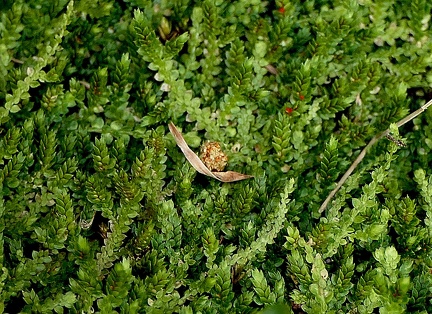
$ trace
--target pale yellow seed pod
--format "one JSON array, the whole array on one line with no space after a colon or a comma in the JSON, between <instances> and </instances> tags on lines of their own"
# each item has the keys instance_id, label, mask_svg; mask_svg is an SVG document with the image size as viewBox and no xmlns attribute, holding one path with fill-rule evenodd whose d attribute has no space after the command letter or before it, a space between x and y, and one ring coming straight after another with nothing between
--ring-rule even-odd
<instances>
[{"instance_id":1,"label":"pale yellow seed pod","mask_svg":"<svg viewBox=\"0 0 432 314\"><path fill-rule=\"evenodd\" d=\"M200 158L207 168L211 171L215 171L219 172L223 171L227 164L228 160L227 155L223 152L219 143L217 142L207 141L201 146L200 153Z\"/></svg>"}]
</instances>

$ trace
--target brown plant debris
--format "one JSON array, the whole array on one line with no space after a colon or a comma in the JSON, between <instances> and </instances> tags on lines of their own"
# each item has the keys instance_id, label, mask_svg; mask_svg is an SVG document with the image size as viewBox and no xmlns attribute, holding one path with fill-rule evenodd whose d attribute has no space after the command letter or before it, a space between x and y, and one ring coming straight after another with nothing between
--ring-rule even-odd
<instances>
[{"instance_id":1,"label":"brown plant debris","mask_svg":"<svg viewBox=\"0 0 432 314\"><path fill-rule=\"evenodd\" d=\"M200 173L211 177L222 182L233 182L251 178L254 176L247 175L232 171L224 171L226 172L218 171L211 171L204 163L189 147L183 137L174 124L171 121L168 126L170 131L174 138L177 144L180 148L188 161L194 168L194 169Z\"/></svg>"}]
</instances>

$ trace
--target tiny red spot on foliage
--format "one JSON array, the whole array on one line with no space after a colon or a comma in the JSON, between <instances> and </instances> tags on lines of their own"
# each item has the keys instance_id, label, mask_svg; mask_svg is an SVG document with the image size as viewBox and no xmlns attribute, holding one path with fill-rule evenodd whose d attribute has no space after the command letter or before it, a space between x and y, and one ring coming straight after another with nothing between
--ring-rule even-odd
<instances>
[{"instance_id":1,"label":"tiny red spot on foliage","mask_svg":"<svg viewBox=\"0 0 432 314\"><path fill-rule=\"evenodd\" d=\"M285 110L286 113L290 115L291 115L294 109L290 107L286 107Z\"/></svg>"},{"instance_id":2,"label":"tiny red spot on foliage","mask_svg":"<svg viewBox=\"0 0 432 314\"><path fill-rule=\"evenodd\" d=\"M304 100L305 99L304 95L300 94L299 97L300 100Z\"/></svg>"},{"instance_id":3,"label":"tiny red spot on foliage","mask_svg":"<svg viewBox=\"0 0 432 314\"><path fill-rule=\"evenodd\" d=\"M283 7L279 8L278 11L282 14L286 13L285 12L285 8Z\"/></svg>"}]
</instances>

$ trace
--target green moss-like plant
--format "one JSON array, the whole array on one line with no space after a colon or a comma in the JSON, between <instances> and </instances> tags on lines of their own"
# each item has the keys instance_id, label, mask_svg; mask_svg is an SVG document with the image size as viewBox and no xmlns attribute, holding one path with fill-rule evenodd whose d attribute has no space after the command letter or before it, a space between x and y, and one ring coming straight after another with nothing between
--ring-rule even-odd
<instances>
[{"instance_id":1,"label":"green moss-like plant","mask_svg":"<svg viewBox=\"0 0 432 314\"><path fill-rule=\"evenodd\" d=\"M432 34L430 1L206 1L173 0L169 1L26 1L4 1L0 14L0 312L68 313L300 313L420 313L432 313L432 174L432 113L430 109L399 129L391 127L393 142L384 138L371 148L360 165L322 212L319 207L369 140L431 99ZM185 159L168 130L170 120L178 126L190 147L196 151L204 140L219 141L229 158L228 169L255 176L250 180L226 184L197 174Z\"/></svg>"}]
</instances>

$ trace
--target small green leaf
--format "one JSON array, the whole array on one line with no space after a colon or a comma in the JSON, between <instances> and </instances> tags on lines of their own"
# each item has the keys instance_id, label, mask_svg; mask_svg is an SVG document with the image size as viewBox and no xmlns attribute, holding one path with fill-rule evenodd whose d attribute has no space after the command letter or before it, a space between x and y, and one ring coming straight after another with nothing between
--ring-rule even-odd
<instances>
[{"instance_id":1,"label":"small green leaf","mask_svg":"<svg viewBox=\"0 0 432 314\"><path fill-rule=\"evenodd\" d=\"M11 114L12 113L16 113L20 111L22 109L17 105L12 105L10 109Z\"/></svg>"}]
</instances>

